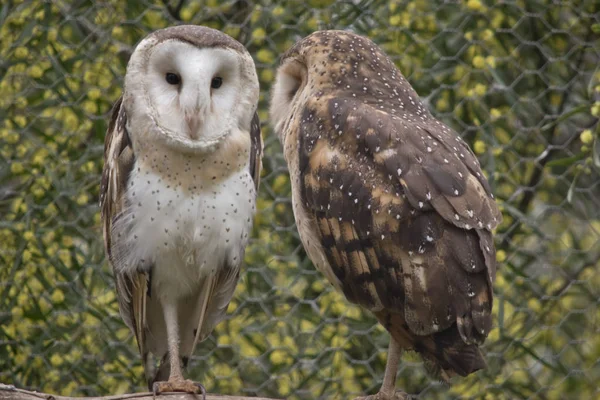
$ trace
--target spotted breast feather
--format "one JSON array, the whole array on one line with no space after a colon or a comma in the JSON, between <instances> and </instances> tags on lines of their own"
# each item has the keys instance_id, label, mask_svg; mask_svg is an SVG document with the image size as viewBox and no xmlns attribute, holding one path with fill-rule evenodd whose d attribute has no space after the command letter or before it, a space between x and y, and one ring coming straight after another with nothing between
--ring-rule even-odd
<instances>
[{"instance_id":1,"label":"spotted breast feather","mask_svg":"<svg viewBox=\"0 0 600 400\"><path fill-rule=\"evenodd\" d=\"M439 369L443 378L457 373L463 376L483 367L485 363L476 345L484 340L491 328L492 284L496 266L491 230L500 222L501 216L475 156L461 138L426 112L420 118L398 117L367 103L343 96L314 97L307 103L301 116L298 163L301 207L312 221L310 234L318 239L327 261L330 274L338 279L337 285L349 300L371 310L402 347L416 350Z\"/></svg>"}]
</instances>

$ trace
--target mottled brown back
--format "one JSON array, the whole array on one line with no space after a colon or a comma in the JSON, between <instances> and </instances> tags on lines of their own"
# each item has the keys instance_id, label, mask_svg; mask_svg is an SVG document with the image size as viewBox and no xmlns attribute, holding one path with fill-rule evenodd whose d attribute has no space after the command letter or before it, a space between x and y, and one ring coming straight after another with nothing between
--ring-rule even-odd
<instances>
[{"instance_id":1,"label":"mottled brown back","mask_svg":"<svg viewBox=\"0 0 600 400\"><path fill-rule=\"evenodd\" d=\"M415 92L390 59L370 40L347 32L325 31L318 32L299 42L283 56L282 64L293 62L304 63L308 72L304 86L293 99L303 99L302 103L296 104L284 137L287 160L297 159L298 178L292 177L293 189L310 223L298 223L312 232L301 232L301 237L317 237L339 287L348 299L373 311L379 320L404 347L415 349L443 370L442 376L471 373L486 365L476 345L483 342L491 329L492 285L496 269L495 252L491 231L502 218L477 160L468 146L456 133L434 118L425 108ZM294 147L299 154L293 158Z\"/></svg>"}]
</instances>

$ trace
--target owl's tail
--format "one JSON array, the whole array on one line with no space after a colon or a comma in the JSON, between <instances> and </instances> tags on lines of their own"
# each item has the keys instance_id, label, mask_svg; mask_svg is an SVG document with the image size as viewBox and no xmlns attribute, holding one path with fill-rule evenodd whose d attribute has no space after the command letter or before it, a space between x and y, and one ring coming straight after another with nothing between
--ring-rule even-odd
<instances>
[{"instance_id":1,"label":"owl's tail","mask_svg":"<svg viewBox=\"0 0 600 400\"><path fill-rule=\"evenodd\" d=\"M411 332L401 313L391 312L386 310L375 313L376 317L386 328L394 339L405 349L413 349L424 357L427 371L437 378L447 381L455 375L466 376L486 367L486 362L477 344L467 344L462 340L456 324L445 330L431 335L423 336L416 335Z\"/></svg>"},{"instance_id":2,"label":"owl's tail","mask_svg":"<svg viewBox=\"0 0 600 400\"><path fill-rule=\"evenodd\" d=\"M167 381L169 377L170 373L170 361L167 352L160 362L159 366L149 373L146 374L146 377L149 391L152 392L153 390L153 384L156 382Z\"/></svg>"}]
</instances>

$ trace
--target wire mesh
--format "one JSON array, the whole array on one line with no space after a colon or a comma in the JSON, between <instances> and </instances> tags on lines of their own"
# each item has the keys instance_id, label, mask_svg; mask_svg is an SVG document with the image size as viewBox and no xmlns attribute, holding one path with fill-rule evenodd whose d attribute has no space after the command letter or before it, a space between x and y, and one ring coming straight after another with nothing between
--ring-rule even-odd
<instances>
[{"instance_id":1,"label":"wire mesh","mask_svg":"<svg viewBox=\"0 0 600 400\"><path fill-rule=\"evenodd\" d=\"M404 354L397 385L419 398L524 399L600 398L600 174L600 3L593 1L508 0L428 1L331 0L285 1L82 1L3 1L0 15L0 381L47 392L69 395L104 395L140 390L144 388L142 367L132 336L119 317L110 270L104 257L97 204L103 143L110 108L121 92L126 63L136 42L155 29L182 23L202 24L223 30L245 44L255 60L261 85L260 113L266 147L258 213L241 280L225 320L197 350L187 374L206 385L208 392L304 399L350 398L358 393L376 393L384 373L388 336L371 315L348 303L325 284L304 253L295 228L290 201L290 185L279 143L267 123L267 100L278 57L297 40L318 29L347 29L370 37L390 54L435 115L459 132L478 154L505 216L496 236L500 266L496 285L495 326L484 347L489 367L448 387L428 377L418 355Z\"/></svg>"}]
</instances>

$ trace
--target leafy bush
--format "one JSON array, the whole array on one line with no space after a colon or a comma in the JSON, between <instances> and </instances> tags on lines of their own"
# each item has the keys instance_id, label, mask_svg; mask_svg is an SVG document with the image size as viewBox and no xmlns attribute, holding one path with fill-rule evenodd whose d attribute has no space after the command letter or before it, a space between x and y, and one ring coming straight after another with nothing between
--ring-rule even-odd
<instances>
[{"instance_id":1,"label":"leafy bush","mask_svg":"<svg viewBox=\"0 0 600 400\"><path fill-rule=\"evenodd\" d=\"M310 399L341 398L378 389L384 370L388 336L375 320L331 290L306 257L295 230L290 202L290 185L278 142L267 123L268 91L273 82L278 57L298 39L318 29L349 29L370 37L390 54L434 113L464 136L479 156L502 207L504 221L497 231L499 271L496 287L495 326L485 347L490 368L446 387L428 378L418 356L405 354L397 385L423 398L540 399L591 398L598 396L600 341L598 333L600 285L600 127L600 3L592 1L557 2L548 0L442 2L438 1L215 1L52 1L5 1L0 9L0 382L66 395L104 395L143 389L142 368L133 338L119 317L110 270L104 258L97 206L103 142L110 107L120 94L127 60L135 44L150 31L178 23L204 24L225 31L246 45L255 59L262 87L260 109L266 146L262 184L253 241L247 251L245 270L226 319L198 349L188 375L204 383L210 392Z\"/></svg>"}]
</instances>

